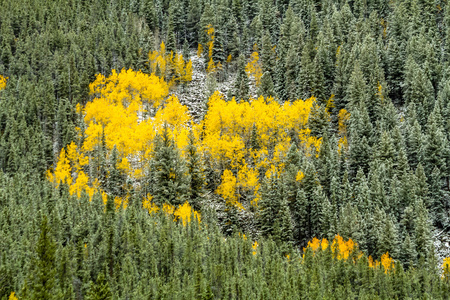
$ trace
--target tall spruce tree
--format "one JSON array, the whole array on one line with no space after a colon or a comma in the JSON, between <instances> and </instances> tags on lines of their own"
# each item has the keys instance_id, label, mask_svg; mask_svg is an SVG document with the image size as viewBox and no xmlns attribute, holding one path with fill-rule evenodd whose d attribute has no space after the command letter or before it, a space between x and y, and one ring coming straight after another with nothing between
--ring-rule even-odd
<instances>
[{"instance_id":1,"label":"tall spruce tree","mask_svg":"<svg viewBox=\"0 0 450 300\"><path fill-rule=\"evenodd\" d=\"M161 134L157 135L154 150L154 157L151 162L151 175L153 178L153 186L151 187L153 194L154 202L160 205L167 203L174 205L180 205L185 201L188 188L187 184L187 180L185 172L185 163L181 157L179 151L176 147L173 140L170 136L169 129L170 131L169 125L166 123L163 127Z\"/></svg>"}]
</instances>

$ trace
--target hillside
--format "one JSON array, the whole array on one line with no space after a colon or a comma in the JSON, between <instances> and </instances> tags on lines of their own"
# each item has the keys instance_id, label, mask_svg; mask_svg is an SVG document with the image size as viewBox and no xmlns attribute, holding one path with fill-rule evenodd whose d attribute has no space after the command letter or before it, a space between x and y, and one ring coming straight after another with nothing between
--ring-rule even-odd
<instances>
[{"instance_id":1,"label":"hillside","mask_svg":"<svg viewBox=\"0 0 450 300\"><path fill-rule=\"evenodd\" d=\"M0 299L420 299L446 299L450 286L450 83L449 72L450 8L445 0L369 0L365 1L257 0L144 0L80 1L0 0L0 227Z\"/></svg>"}]
</instances>

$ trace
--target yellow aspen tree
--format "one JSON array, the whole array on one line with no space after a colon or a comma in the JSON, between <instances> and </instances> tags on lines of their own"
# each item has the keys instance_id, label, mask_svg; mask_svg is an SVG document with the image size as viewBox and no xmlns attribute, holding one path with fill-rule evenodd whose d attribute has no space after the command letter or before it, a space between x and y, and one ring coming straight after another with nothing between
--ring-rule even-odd
<instances>
[{"instance_id":1,"label":"yellow aspen tree","mask_svg":"<svg viewBox=\"0 0 450 300\"><path fill-rule=\"evenodd\" d=\"M251 75L255 81L256 85L259 86L261 82L262 73L262 69L261 65L259 61L259 55L257 51L255 51L251 54L250 58L250 62L247 63L245 70L250 78Z\"/></svg>"},{"instance_id":2,"label":"yellow aspen tree","mask_svg":"<svg viewBox=\"0 0 450 300\"><path fill-rule=\"evenodd\" d=\"M450 257L447 257L443 259L443 263L442 267L443 271L443 277L447 280L449 280L450 278Z\"/></svg>"},{"instance_id":3,"label":"yellow aspen tree","mask_svg":"<svg viewBox=\"0 0 450 300\"><path fill-rule=\"evenodd\" d=\"M186 64L185 66L184 75L182 79L183 82L188 82L192 81L193 69L192 62L190 59Z\"/></svg>"},{"instance_id":4,"label":"yellow aspen tree","mask_svg":"<svg viewBox=\"0 0 450 300\"><path fill-rule=\"evenodd\" d=\"M182 54L175 54L173 62L174 66L175 73L175 77L174 77L176 81L181 81L185 72L185 62L184 62Z\"/></svg>"},{"instance_id":5,"label":"yellow aspen tree","mask_svg":"<svg viewBox=\"0 0 450 300\"><path fill-rule=\"evenodd\" d=\"M202 54L204 49L203 48L202 44L199 43L198 46L197 52L197 56L200 58Z\"/></svg>"},{"instance_id":6,"label":"yellow aspen tree","mask_svg":"<svg viewBox=\"0 0 450 300\"><path fill-rule=\"evenodd\" d=\"M7 81L8 77L3 77L5 76L0 75L0 90L3 90L6 86Z\"/></svg>"},{"instance_id":7,"label":"yellow aspen tree","mask_svg":"<svg viewBox=\"0 0 450 300\"><path fill-rule=\"evenodd\" d=\"M388 252L387 252L381 256L380 262L384 269L386 274L391 270L393 270L394 266L394 262L392 257L390 257Z\"/></svg>"},{"instance_id":8,"label":"yellow aspen tree","mask_svg":"<svg viewBox=\"0 0 450 300\"><path fill-rule=\"evenodd\" d=\"M235 205L238 199L237 192L237 180L236 178L230 170L227 169L223 172L222 177L222 181L221 185L217 188L216 193L222 196L226 202L232 205Z\"/></svg>"},{"instance_id":9,"label":"yellow aspen tree","mask_svg":"<svg viewBox=\"0 0 450 300\"><path fill-rule=\"evenodd\" d=\"M183 226L185 226L189 223L191 222L191 217L194 217L200 224L200 215L197 211L193 210L189 203L186 201L185 203L181 205L175 210L174 214L175 218L174 221L182 219Z\"/></svg>"}]
</instances>

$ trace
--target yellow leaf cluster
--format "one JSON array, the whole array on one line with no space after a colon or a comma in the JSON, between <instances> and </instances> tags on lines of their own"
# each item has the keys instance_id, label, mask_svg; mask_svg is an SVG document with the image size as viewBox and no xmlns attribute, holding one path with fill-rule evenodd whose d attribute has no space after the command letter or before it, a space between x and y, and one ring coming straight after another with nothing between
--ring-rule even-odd
<instances>
[{"instance_id":1,"label":"yellow leaf cluster","mask_svg":"<svg viewBox=\"0 0 450 300\"><path fill-rule=\"evenodd\" d=\"M60 152L60 153L57 165L54 171L55 172L48 171L47 174L47 179L52 182L56 183L56 187L58 187L60 183L71 185L72 183L72 177L71 172L72 168L71 168L69 159L67 158L65 149L63 148Z\"/></svg>"},{"instance_id":2,"label":"yellow leaf cluster","mask_svg":"<svg viewBox=\"0 0 450 300\"><path fill-rule=\"evenodd\" d=\"M302 180L305 176L303 172L299 170L297 173L296 177L296 181L299 182L303 181Z\"/></svg>"},{"instance_id":3,"label":"yellow leaf cluster","mask_svg":"<svg viewBox=\"0 0 450 300\"><path fill-rule=\"evenodd\" d=\"M198 46L197 52L197 56L200 58L202 54L204 49L203 50L203 45L199 43Z\"/></svg>"},{"instance_id":4,"label":"yellow leaf cluster","mask_svg":"<svg viewBox=\"0 0 450 300\"><path fill-rule=\"evenodd\" d=\"M443 276L447 278L450 277L450 257L447 257L443 259L443 263L442 267L443 271Z\"/></svg>"},{"instance_id":5,"label":"yellow leaf cluster","mask_svg":"<svg viewBox=\"0 0 450 300\"><path fill-rule=\"evenodd\" d=\"M261 82L262 73L262 69L261 64L259 61L259 55L257 51L255 51L251 54L250 58L250 62L247 63L245 70L249 76L253 77L257 86L259 86Z\"/></svg>"},{"instance_id":6,"label":"yellow leaf cluster","mask_svg":"<svg viewBox=\"0 0 450 300\"><path fill-rule=\"evenodd\" d=\"M159 207L155 204L152 202L153 198L153 196L149 194L147 194L147 197L143 199L143 208L148 210L148 211L150 214L155 213L159 211Z\"/></svg>"},{"instance_id":7,"label":"yellow leaf cluster","mask_svg":"<svg viewBox=\"0 0 450 300\"><path fill-rule=\"evenodd\" d=\"M259 242L255 241L252 246L253 251L252 252L253 255L256 255L257 253L258 243Z\"/></svg>"},{"instance_id":8,"label":"yellow leaf cluster","mask_svg":"<svg viewBox=\"0 0 450 300\"><path fill-rule=\"evenodd\" d=\"M152 151L154 138L164 124L168 124L171 129L172 136L180 148L184 148L188 142L189 124L192 120L186 107L181 105L176 97L170 97L161 105L163 99L168 93L168 87L164 80L157 77L130 70L123 70L119 73L113 70L111 76L105 77L100 74L90 86L90 91L94 98L83 108L79 105L77 109L78 113L83 114L86 126L84 143L79 147L73 142L61 151L55 170L47 172L47 178L57 186L61 183L68 184L70 194L80 197L85 191L91 198L95 192L100 192L106 204L107 195L99 189L97 178L89 178L86 172L90 159L96 159L100 148L106 146L106 160L111 153L114 147L118 150L119 160L116 166L129 176L138 179L142 177ZM129 200L116 197L115 202L116 207L126 207ZM153 113L156 112L153 118L146 117L149 113ZM80 137L82 129L78 129Z\"/></svg>"},{"instance_id":9,"label":"yellow leaf cluster","mask_svg":"<svg viewBox=\"0 0 450 300\"><path fill-rule=\"evenodd\" d=\"M215 31L212 25L210 24L208 24L207 27L206 32L208 36L208 44L207 42L208 48L208 58L212 58L213 51L214 45L214 41L215 37L214 33Z\"/></svg>"},{"instance_id":10,"label":"yellow leaf cluster","mask_svg":"<svg viewBox=\"0 0 450 300\"><path fill-rule=\"evenodd\" d=\"M346 136L347 134L347 125L350 118L350 114L346 109L342 109L339 111L338 118L338 126L339 134L342 136Z\"/></svg>"},{"instance_id":11,"label":"yellow leaf cluster","mask_svg":"<svg viewBox=\"0 0 450 300\"><path fill-rule=\"evenodd\" d=\"M340 235L336 235L331 244L331 250L334 258L338 260L347 260L351 257L354 257L353 262L362 258L365 255L360 251L358 249L358 245L351 239L345 241ZM386 274L391 270L393 270L395 265L393 258L389 256L388 251L382 255L380 261L375 260L375 262L371 256L367 257L369 267L376 269L382 266ZM305 253L307 248L312 250L315 255L319 250L324 251L330 246L329 242L325 238L321 240L314 238L308 242L307 247L303 249ZM450 257L447 262L447 270L450 265ZM444 259L444 266L446 261ZM355 254L354 256L351 254Z\"/></svg>"},{"instance_id":12,"label":"yellow leaf cluster","mask_svg":"<svg viewBox=\"0 0 450 300\"><path fill-rule=\"evenodd\" d=\"M331 244L331 250L335 259L342 260L347 260L352 253L357 250L357 244L351 239L345 241L340 235L336 235ZM314 237L311 241L309 241L306 248L304 248L304 252L308 248L312 249L314 253L319 250L323 251L327 249L330 245L327 239L320 240Z\"/></svg>"},{"instance_id":13,"label":"yellow leaf cluster","mask_svg":"<svg viewBox=\"0 0 450 300\"><path fill-rule=\"evenodd\" d=\"M200 213L194 210L187 201L181 205L176 208L170 204L164 203L161 210L168 216L174 216L174 221L181 220L184 227L191 222L192 217L200 223L201 223L201 217ZM143 199L143 208L148 210L149 214L157 213L160 209L157 205L152 202L153 197L149 193L146 198Z\"/></svg>"},{"instance_id":14,"label":"yellow leaf cluster","mask_svg":"<svg viewBox=\"0 0 450 300\"><path fill-rule=\"evenodd\" d=\"M259 176L257 169L251 168L245 162L239 167L237 184L241 191L246 191L252 193L254 198L251 202L252 205L256 206L261 196L259 192L260 186L258 175Z\"/></svg>"},{"instance_id":15,"label":"yellow leaf cluster","mask_svg":"<svg viewBox=\"0 0 450 300\"><path fill-rule=\"evenodd\" d=\"M15 296L15 292L12 292L9 297L8 299L11 300L17 300L19 299Z\"/></svg>"},{"instance_id":16,"label":"yellow leaf cluster","mask_svg":"<svg viewBox=\"0 0 450 300\"><path fill-rule=\"evenodd\" d=\"M167 215L173 215L174 211L175 211L175 207L174 206L167 203L164 203L162 207L162 211Z\"/></svg>"},{"instance_id":17,"label":"yellow leaf cluster","mask_svg":"<svg viewBox=\"0 0 450 300\"><path fill-rule=\"evenodd\" d=\"M357 244L351 239L347 240L349 241L344 241L342 237L338 234L334 239L331 245L333 253L335 254L337 259L348 259L349 255L354 251L356 250L357 246Z\"/></svg>"},{"instance_id":18,"label":"yellow leaf cluster","mask_svg":"<svg viewBox=\"0 0 450 300\"><path fill-rule=\"evenodd\" d=\"M193 216L199 223L201 222L200 215L198 212L192 209L188 202L183 203L185 204L179 206L174 212L175 220L177 220L181 219L184 227L185 226L191 222L191 216Z\"/></svg>"},{"instance_id":19,"label":"yellow leaf cluster","mask_svg":"<svg viewBox=\"0 0 450 300\"><path fill-rule=\"evenodd\" d=\"M207 73L213 73L221 69L222 67L223 66L219 63L221 62L215 63L212 56L214 47L215 31L215 30L210 23L209 25L208 23L206 31L208 38L207 46L208 48L208 64L206 70ZM199 46L199 52L200 50L200 44Z\"/></svg>"},{"instance_id":20,"label":"yellow leaf cluster","mask_svg":"<svg viewBox=\"0 0 450 300\"><path fill-rule=\"evenodd\" d=\"M148 57L148 64L151 71L154 76L159 69L159 74L162 79L168 79L169 74L171 76L171 80L169 85L171 85L175 82L184 82L184 83L192 81L192 60L185 61L182 54L174 53L171 51L170 53L166 53L166 49L163 40L160 45L160 49L149 52Z\"/></svg>"},{"instance_id":21,"label":"yellow leaf cluster","mask_svg":"<svg viewBox=\"0 0 450 300\"><path fill-rule=\"evenodd\" d=\"M154 75L148 75L138 71L128 70L122 69L119 74L116 70L112 70L112 73L108 78L101 74L98 74L95 81L89 85L90 94L97 98L104 99L105 104L114 105L122 104L123 107L127 107L133 104L138 104L132 108L137 109L143 103L147 103L157 107L160 102L168 93L168 86L164 81L164 80ZM103 120L108 120L108 111L98 115ZM87 109L86 113L89 118Z\"/></svg>"},{"instance_id":22,"label":"yellow leaf cluster","mask_svg":"<svg viewBox=\"0 0 450 300\"><path fill-rule=\"evenodd\" d=\"M388 252L386 252L386 253L382 255L380 261L381 259L381 264L383 267L385 271L385 273L387 273L392 269L394 268L394 263L393 258L390 257Z\"/></svg>"},{"instance_id":23,"label":"yellow leaf cluster","mask_svg":"<svg viewBox=\"0 0 450 300\"><path fill-rule=\"evenodd\" d=\"M3 77L5 76L0 75L0 90L3 90L6 86L7 81L8 77Z\"/></svg>"},{"instance_id":24,"label":"yellow leaf cluster","mask_svg":"<svg viewBox=\"0 0 450 300\"><path fill-rule=\"evenodd\" d=\"M236 190L237 186L237 180L236 178L230 170L226 169L223 173L221 178L222 182L216 191L216 193L220 195L224 198L227 203L234 205L237 201L238 199Z\"/></svg>"},{"instance_id":25,"label":"yellow leaf cluster","mask_svg":"<svg viewBox=\"0 0 450 300\"><path fill-rule=\"evenodd\" d=\"M262 97L239 103L234 99L226 102L220 92L215 92L210 98L208 103L209 109L201 126L204 139L203 148L208 152L222 165L234 168L241 162L242 158L250 156L251 151L254 158L264 160L267 156L277 157L285 155L291 143L290 134L293 130L301 139L310 137L305 134L306 125L311 108L314 99L298 100L292 103L287 102L282 105L270 98L265 99ZM257 152L248 147L251 143L253 126L256 128L256 135L259 145ZM320 141L310 139L305 145L318 145Z\"/></svg>"}]
</instances>

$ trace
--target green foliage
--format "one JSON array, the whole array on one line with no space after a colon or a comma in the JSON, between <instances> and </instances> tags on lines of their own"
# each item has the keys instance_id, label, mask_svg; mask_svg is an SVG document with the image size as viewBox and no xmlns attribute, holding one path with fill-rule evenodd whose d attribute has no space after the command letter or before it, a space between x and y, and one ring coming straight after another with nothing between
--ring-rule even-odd
<instances>
[{"instance_id":1,"label":"green foliage","mask_svg":"<svg viewBox=\"0 0 450 300\"><path fill-rule=\"evenodd\" d=\"M161 134L157 136L155 144L155 152L154 157L151 163L151 194L154 195L154 202L159 205L166 203L177 205L183 204L186 197L188 189L185 171L185 164L174 144L174 140L169 135L169 131L168 124L166 123Z\"/></svg>"},{"instance_id":2,"label":"green foliage","mask_svg":"<svg viewBox=\"0 0 450 300\"><path fill-rule=\"evenodd\" d=\"M450 235L449 218L450 164L450 100L449 69L450 7L445 1L420 0L408 1L265 0L175 1L130 0L116 1L42 1L2 1L0 13L0 257L0 299L7 299L14 290L19 299L182 299L267 299L328 298L395 299L446 298L450 288L437 269L434 244ZM259 95L281 102L315 96L316 101L303 132L322 139L319 154L308 152L296 132L279 127L271 133L276 139L282 132L291 138L284 148L244 160L262 185L258 191L245 191L253 199L260 195L259 204L243 203L243 209L222 202L214 192L220 183L220 172L201 151L192 133L187 146L180 154L166 126L159 134L153 147L154 158L146 165L141 186L121 167L117 145L108 153L104 131L99 146L87 154L89 164L80 168L108 194L105 207L100 194L71 197L67 185L53 186L45 180L45 172L55 167L60 150L72 141L81 148L86 130L83 112L76 108L90 102L89 85L98 73L109 75L113 69L131 68L149 73L148 54L163 39L168 53L182 51L186 59L200 43L207 50L209 24L216 30L212 57L223 69L207 76L206 94L197 95L202 101L219 88L240 101ZM300 252L314 236L332 238L338 231L343 237L354 239L365 253L377 259L387 251L396 260L395 271L385 274L382 269L371 269L363 262L331 264L333 252ZM182 227L160 212L143 211L140 199L150 193L156 204L182 205L186 200L197 210L202 210L202 223ZM250 54L255 50L260 53L261 84L256 88L244 69ZM254 121L244 146L255 151L263 149L259 126ZM266 178L262 160L280 159L271 178ZM115 196L129 198L129 207L116 209ZM338 117L343 108L351 114L347 129ZM161 73L161 66L154 67L156 76ZM253 256L253 241L259 240ZM130 164L141 164L129 156ZM195 103L188 107L196 114ZM237 178L239 169L230 170ZM220 132L222 139L228 128Z\"/></svg>"}]
</instances>

